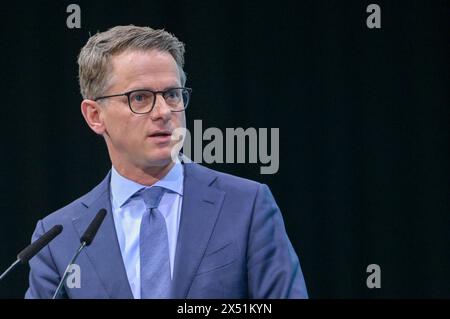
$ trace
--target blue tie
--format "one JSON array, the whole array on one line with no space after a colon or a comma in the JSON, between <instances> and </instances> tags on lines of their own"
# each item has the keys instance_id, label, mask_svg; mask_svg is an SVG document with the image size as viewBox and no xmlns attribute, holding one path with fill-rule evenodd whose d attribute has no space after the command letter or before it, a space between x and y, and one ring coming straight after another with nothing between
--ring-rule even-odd
<instances>
[{"instance_id":1,"label":"blue tie","mask_svg":"<svg viewBox=\"0 0 450 319\"><path fill-rule=\"evenodd\" d=\"M146 211L142 219L140 229L140 267L141 289L141 299L160 299L169 298L171 280L168 237L165 220L162 214L157 208L164 193L164 188L155 186L147 189L143 189L140 193L146 205Z\"/></svg>"}]
</instances>

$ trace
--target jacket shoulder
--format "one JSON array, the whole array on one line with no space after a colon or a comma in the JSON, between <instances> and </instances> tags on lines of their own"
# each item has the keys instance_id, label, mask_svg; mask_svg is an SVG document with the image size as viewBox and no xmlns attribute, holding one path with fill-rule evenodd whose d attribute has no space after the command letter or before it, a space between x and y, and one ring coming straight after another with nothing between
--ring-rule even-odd
<instances>
[{"instance_id":1,"label":"jacket shoulder","mask_svg":"<svg viewBox=\"0 0 450 319\"><path fill-rule=\"evenodd\" d=\"M208 168L199 164L193 163L185 164L190 173L197 178L201 178L205 179L212 186L221 189L225 191L230 191L249 192L254 193L258 191L263 184L256 181L233 175Z\"/></svg>"},{"instance_id":2,"label":"jacket shoulder","mask_svg":"<svg viewBox=\"0 0 450 319\"><path fill-rule=\"evenodd\" d=\"M108 173L104 180L88 192L73 201L65 206L51 213L42 219L44 225L48 225L63 224L71 221L79 216L81 209L94 200L105 191L109 190L110 173Z\"/></svg>"}]
</instances>

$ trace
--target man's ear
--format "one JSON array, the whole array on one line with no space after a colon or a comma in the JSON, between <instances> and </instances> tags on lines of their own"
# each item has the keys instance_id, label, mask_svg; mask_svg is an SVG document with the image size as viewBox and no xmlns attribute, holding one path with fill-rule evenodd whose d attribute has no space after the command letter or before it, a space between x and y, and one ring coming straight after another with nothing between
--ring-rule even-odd
<instances>
[{"instance_id":1,"label":"man's ear","mask_svg":"<svg viewBox=\"0 0 450 319\"><path fill-rule=\"evenodd\" d=\"M81 103L81 111L84 118L86 122L93 131L97 134L102 135L105 131L105 127L101 113L103 111L100 105L96 102L88 99L84 99Z\"/></svg>"}]
</instances>

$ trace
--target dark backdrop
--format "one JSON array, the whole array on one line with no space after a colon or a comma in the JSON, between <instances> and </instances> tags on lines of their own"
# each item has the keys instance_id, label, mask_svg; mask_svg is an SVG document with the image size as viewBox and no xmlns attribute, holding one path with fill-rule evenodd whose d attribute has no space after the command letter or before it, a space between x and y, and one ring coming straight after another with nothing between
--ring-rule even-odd
<instances>
[{"instance_id":1,"label":"dark backdrop","mask_svg":"<svg viewBox=\"0 0 450 319\"><path fill-rule=\"evenodd\" d=\"M314 298L431 297L450 297L449 132L449 1L310 1L290 2L272 1L109 1L75 2L81 6L81 29L68 29L66 8L72 1L7 2L0 5L1 32L0 193L0 268L6 268L20 250L28 244L37 221L88 191L103 178L110 166L104 142L90 131L81 116L76 59L80 49L91 34L119 24L147 25L168 30L186 43L186 66L188 85L194 89L191 106L187 114L190 129L194 119L203 119L203 127L280 128L280 169L276 175L259 175L259 164L216 164L209 167L269 184L284 215L288 233L300 257L310 296ZM28 268L23 267L0 283L0 298L22 297L26 289ZM381 29L368 29L366 25L366 6L373 2L381 6ZM373 263L381 266L381 289L367 289L366 266Z\"/></svg>"}]
</instances>

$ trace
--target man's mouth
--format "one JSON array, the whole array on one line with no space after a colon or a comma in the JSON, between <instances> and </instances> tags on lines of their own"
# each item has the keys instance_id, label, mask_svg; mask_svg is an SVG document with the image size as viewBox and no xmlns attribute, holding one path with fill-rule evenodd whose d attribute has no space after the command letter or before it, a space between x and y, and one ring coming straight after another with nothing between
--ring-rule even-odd
<instances>
[{"instance_id":1,"label":"man's mouth","mask_svg":"<svg viewBox=\"0 0 450 319\"><path fill-rule=\"evenodd\" d=\"M172 137L172 132L168 130L158 130L160 131L155 131L148 135L148 138L153 142L151 143L155 143L159 145L167 145L171 143Z\"/></svg>"},{"instance_id":2,"label":"man's mouth","mask_svg":"<svg viewBox=\"0 0 450 319\"><path fill-rule=\"evenodd\" d=\"M160 131L156 131L150 134L149 137L170 137L172 134L172 132L167 130L164 130Z\"/></svg>"}]
</instances>

